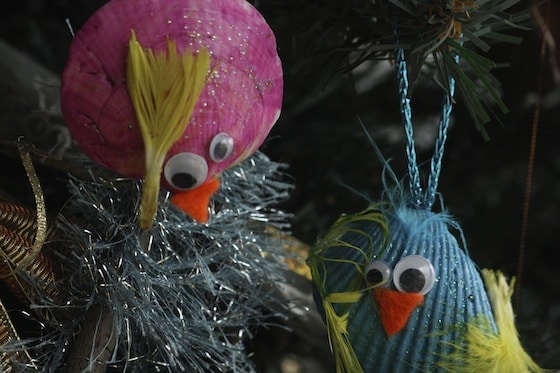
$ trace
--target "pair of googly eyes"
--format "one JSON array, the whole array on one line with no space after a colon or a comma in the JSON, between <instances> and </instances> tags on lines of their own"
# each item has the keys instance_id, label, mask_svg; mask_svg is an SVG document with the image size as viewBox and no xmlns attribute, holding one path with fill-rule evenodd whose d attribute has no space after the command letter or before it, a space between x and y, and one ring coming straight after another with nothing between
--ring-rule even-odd
<instances>
[{"instance_id":1,"label":"pair of googly eyes","mask_svg":"<svg viewBox=\"0 0 560 373\"><path fill-rule=\"evenodd\" d=\"M199 155L188 152L183 152L175 155L168 160L164 167L164 176L167 182L173 187L178 190L187 190L196 188L204 182L208 175L208 166L206 160ZM222 132L214 136L210 142L209 151L210 158L215 162L222 162L232 155L234 148L234 143L233 138L226 133Z\"/></svg>"},{"instance_id":2,"label":"pair of googly eyes","mask_svg":"<svg viewBox=\"0 0 560 373\"><path fill-rule=\"evenodd\" d=\"M435 282L435 269L429 260L419 255L411 255L403 258L396 264L393 270L384 262L379 260L370 262L365 268L364 273L365 279L368 284L373 287L377 287L385 285L391 278L391 271L394 285L400 292L425 294L431 290Z\"/></svg>"}]
</instances>

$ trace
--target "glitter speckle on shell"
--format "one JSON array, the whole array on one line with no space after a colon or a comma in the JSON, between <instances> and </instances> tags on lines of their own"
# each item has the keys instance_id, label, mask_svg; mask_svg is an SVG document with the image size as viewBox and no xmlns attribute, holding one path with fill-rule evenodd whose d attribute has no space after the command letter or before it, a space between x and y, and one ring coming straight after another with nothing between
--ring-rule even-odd
<instances>
[{"instance_id":1,"label":"glitter speckle on shell","mask_svg":"<svg viewBox=\"0 0 560 373\"><path fill-rule=\"evenodd\" d=\"M211 57L210 67L206 82L184 135L169 150L166 160L180 152L188 151L204 157L208 163L208 179L250 155L261 145L280 113L283 85L281 64L276 51L275 37L259 12L244 0L145 0L139 1L113 0L101 8L87 21L76 35L69 50L68 61L62 76L61 102L64 115L72 135L83 151L95 161L125 176L142 178L144 174L144 146L126 83L126 64L129 41L133 30L142 47L164 52L169 38L175 41L179 53L197 54L200 49L207 49ZM218 132L226 132L233 138L236 145L229 162L214 162L207 155L210 141Z\"/></svg>"}]
</instances>

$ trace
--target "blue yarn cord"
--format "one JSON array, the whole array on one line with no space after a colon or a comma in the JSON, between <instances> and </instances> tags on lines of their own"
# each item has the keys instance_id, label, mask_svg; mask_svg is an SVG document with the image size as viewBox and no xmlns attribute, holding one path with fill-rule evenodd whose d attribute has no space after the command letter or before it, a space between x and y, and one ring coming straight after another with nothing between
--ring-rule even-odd
<instances>
[{"instance_id":1,"label":"blue yarn cord","mask_svg":"<svg viewBox=\"0 0 560 373\"><path fill-rule=\"evenodd\" d=\"M413 135L412 114L410 98L408 96L408 86L407 65L404 50L400 48L396 50L395 63L396 61L396 70L400 100L401 113L405 131L406 139L406 152L408 160L409 184L413 204L418 207L422 204L422 189L420 181L420 175L417 163Z\"/></svg>"},{"instance_id":2,"label":"blue yarn cord","mask_svg":"<svg viewBox=\"0 0 560 373\"><path fill-rule=\"evenodd\" d=\"M407 66L404 49L397 49L395 58L397 78L399 86L399 90L401 111L406 137L406 152L408 160L409 180L410 190L413 204L417 207L424 207L429 209L433 206L437 192L437 190L446 140L451 116L455 86L455 81L450 75L448 83L449 90L443 99L442 110L435 146L434 153L431 160L430 171L426 193L423 195L413 136L411 101L408 95L408 86Z\"/></svg>"},{"instance_id":3,"label":"blue yarn cord","mask_svg":"<svg viewBox=\"0 0 560 373\"><path fill-rule=\"evenodd\" d=\"M425 198L426 207L431 208L432 207L436 196L444 151L445 143L447 139L447 134L449 126L452 109L452 100L455 88L455 80L450 75L448 83L449 90L443 99L442 112L438 128L438 134L435 144L434 153L431 160L430 173Z\"/></svg>"}]
</instances>

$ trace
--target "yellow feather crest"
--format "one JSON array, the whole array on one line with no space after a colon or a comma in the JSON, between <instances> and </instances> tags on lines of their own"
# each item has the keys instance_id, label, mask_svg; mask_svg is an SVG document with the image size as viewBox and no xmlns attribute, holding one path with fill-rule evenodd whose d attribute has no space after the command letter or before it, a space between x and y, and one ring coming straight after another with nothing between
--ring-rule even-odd
<instances>
[{"instance_id":1,"label":"yellow feather crest","mask_svg":"<svg viewBox=\"0 0 560 373\"><path fill-rule=\"evenodd\" d=\"M156 51L140 46L133 31L129 44L129 53L127 63L127 86L135 111L145 146L146 166L139 221L142 229L151 228L157 209L157 203L161 173L166 154L174 143L180 138L186 128L206 81L210 62L210 55L207 49L201 49L195 56L187 51L179 55L174 41L168 38L168 51Z\"/></svg>"}]
</instances>

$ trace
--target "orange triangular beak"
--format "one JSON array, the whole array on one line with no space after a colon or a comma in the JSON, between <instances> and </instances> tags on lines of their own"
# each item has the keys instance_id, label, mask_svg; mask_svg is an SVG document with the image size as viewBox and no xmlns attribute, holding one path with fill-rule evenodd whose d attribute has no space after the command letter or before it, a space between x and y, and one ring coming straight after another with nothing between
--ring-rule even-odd
<instances>
[{"instance_id":1,"label":"orange triangular beak","mask_svg":"<svg viewBox=\"0 0 560 373\"><path fill-rule=\"evenodd\" d=\"M209 217L208 214L208 207L211 196L219 189L220 183L216 177L193 189L184 191L174 194L171 200L173 204L197 221L203 223L207 222Z\"/></svg>"},{"instance_id":2,"label":"orange triangular beak","mask_svg":"<svg viewBox=\"0 0 560 373\"><path fill-rule=\"evenodd\" d=\"M386 288L373 288L373 294L378 306L379 311L382 324L388 336L392 336L401 330L407 322L413 310L423 302L424 298L423 294L413 293L404 293Z\"/></svg>"}]
</instances>

